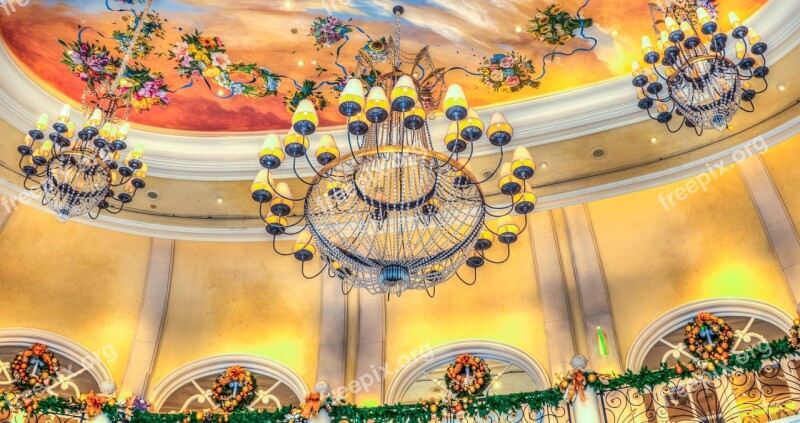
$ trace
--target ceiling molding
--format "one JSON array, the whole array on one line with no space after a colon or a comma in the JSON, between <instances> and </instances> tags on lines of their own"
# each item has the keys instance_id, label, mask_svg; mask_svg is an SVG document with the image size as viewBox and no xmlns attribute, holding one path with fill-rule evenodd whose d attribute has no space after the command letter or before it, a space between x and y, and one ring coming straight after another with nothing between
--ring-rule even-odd
<instances>
[{"instance_id":1,"label":"ceiling molding","mask_svg":"<svg viewBox=\"0 0 800 423\"><path fill-rule=\"evenodd\" d=\"M727 166L758 152L753 149L746 149L742 146L752 145L755 141L766 144L770 148L800 133L800 115L753 138L748 138L735 146L700 159L660 171L587 188L563 192L554 195L538 197L537 212L560 208L599 200L655 187L690 178L709 171L709 165L713 168L719 165ZM179 240L226 242L266 242L272 240L264 231L261 220L253 220L252 227L240 228L222 228L156 224L137 221L104 214L94 221L84 215L73 220L80 223L114 231L149 237ZM0 179L0 194L19 200L21 195L28 199L25 203L34 208L49 213L53 212L22 187L8 181ZM285 236L278 239L290 239L294 238Z\"/></svg>"},{"instance_id":2,"label":"ceiling molding","mask_svg":"<svg viewBox=\"0 0 800 423\"><path fill-rule=\"evenodd\" d=\"M478 111L485 121L495 112L503 112L515 127L515 145L528 147L551 143L604 131L640 122L648 118L635 105L633 91L627 76L616 78L589 86L523 101L494 106ZM130 140L147 144L147 159L151 175L162 178L205 181L250 180L259 169L256 155L265 132L257 134L233 133L196 133L162 130L155 132L145 128L131 130ZM27 131L41 111L58 111L63 100L50 94L27 76L16 64L5 47L0 42L0 71L4 75L0 82L0 117L21 131ZM800 44L800 14L787 13L786 0L771 0L750 18L747 23L755 28L770 45L768 57L774 64ZM445 118L433 120L431 132L434 139L442 139L449 123ZM495 154L496 149L484 140L475 143L475 155ZM315 135L315 139L327 132L342 141L346 138L344 126L327 128ZM299 172L302 176L311 176L313 172L308 166L298 164ZM277 178L290 176L291 169L280 169L275 172ZM79 112L74 112L74 119L79 117Z\"/></svg>"}]
</instances>

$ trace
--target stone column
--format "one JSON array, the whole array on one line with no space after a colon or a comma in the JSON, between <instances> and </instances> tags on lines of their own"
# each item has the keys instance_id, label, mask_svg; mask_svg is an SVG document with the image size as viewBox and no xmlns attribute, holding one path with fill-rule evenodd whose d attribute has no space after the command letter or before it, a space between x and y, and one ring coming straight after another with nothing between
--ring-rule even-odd
<instances>
[{"instance_id":1,"label":"stone column","mask_svg":"<svg viewBox=\"0 0 800 423\"><path fill-rule=\"evenodd\" d=\"M529 227L528 232L533 247L537 277L544 318L545 331L550 364L551 373L559 374L569 369L569 362L572 356L577 352L573 340L573 328L570 316L570 310L562 266L562 260L557 240L551 211L546 211L529 215Z\"/></svg>"},{"instance_id":2,"label":"stone column","mask_svg":"<svg viewBox=\"0 0 800 423\"><path fill-rule=\"evenodd\" d=\"M174 240L160 239L153 238L151 242L150 258L144 294L137 327L130 356L119 392L121 399L131 395L145 395L148 388L149 379L156 354L166 312L170 288L174 246Z\"/></svg>"},{"instance_id":3,"label":"stone column","mask_svg":"<svg viewBox=\"0 0 800 423\"><path fill-rule=\"evenodd\" d=\"M318 364L317 381L325 381L334 389L345 385L345 368L347 356L346 350L347 338L347 314L348 310L347 297L341 293L341 282L338 278L329 276L326 271L321 277L322 288L322 295L320 337Z\"/></svg>"},{"instance_id":4,"label":"stone column","mask_svg":"<svg viewBox=\"0 0 800 423\"><path fill-rule=\"evenodd\" d=\"M585 336L587 340L590 354L588 358L595 368L599 368L604 372L622 370L619 350L617 345L614 326L602 267L596 245L591 223L586 204L564 208L571 251L585 326ZM596 330L600 326L606 335L609 353L606 357L600 353Z\"/></svg>"},{"instance_id":5,"label":"stone column","mask_svg":"<svg viewBox=\"0 0 800 423\"><path fill-rule=\"evenodd\" d=\"M792 221L778 192L762 160L760 155L753 155L739 162L739 167L749 191L763 226L793 294L795 303L800 303L800 243Z\"/></svg>"}]
</instances>

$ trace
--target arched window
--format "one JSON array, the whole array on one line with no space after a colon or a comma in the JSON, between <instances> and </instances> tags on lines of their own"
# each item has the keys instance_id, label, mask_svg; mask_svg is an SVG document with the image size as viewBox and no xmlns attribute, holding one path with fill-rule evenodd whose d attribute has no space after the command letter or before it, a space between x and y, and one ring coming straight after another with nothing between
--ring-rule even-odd
<instances>
[{"instance_id":1,"label":"arched window","mask_svg":"<svg viewBox=\"0 0 800 423\"><path fill-rule=\"evenodd\" d=\"M526 392L549 387L545 371L535 360L523 351L511 346L499 343L486 341L462 341L456 343L448 344L417 356L402 368L393 379L387 391L386 403L414 403L423 398L439 398L447 394L443 379L446 368L459 354L467 352L481 357L486 360L491 370L493 378L489 393L496 394Z\"/></svg>"},{"instance_id":2,"label":"arched window","mask_svg":"<svg viewBox=\"0 0 800 423\"><path fill-rule=\"evenodd\" d=\"M627 421L654 423L679 422L727 421L762 422L796 415L800 401L800 361L791 357L774 363L766 363L758 373L727 372L721 377L708 378L702 371L699 377L672 380L666 384L641 392L628 387L606 393L600 398L608 423ZM733 357L752 348L770 348L766 342L784 337L793 319L784 311L772 305L758 301L735 298L722 298L695 302L671 311L650 324L635 340L628 355L627 367L636 370L643 368L658 369L663 361L672 366L678 362L687 363L697 360L683 344L685 327L698 313L709 312L725 320L735 332L731 352Z\"/></svg>"},{"instance_id":3,"label":"arched window","mask_svg":"<svg viewBox=\"0 0 800 423\"><path fill-rule=\"evenodd\" d=\"M211 392L216 377L230 366L239 365L244 367L255 375L257 383L256 398L249 408L273 411L285 405L300 404L308 393L308 389L300 376L282 364L264 357L252 355L233 354L210 357L189 363L175 370L165 377L155 388L152 403L155 412L176 412L188 410L210 410L216 407L211 400Z\"/></svg>"},{"instance_id":4,"label":"arched window","mask_svg":"<svg viewBox=\"0 0 800 423\"><path fill-rule=\"evenodd\" d=\"M112 377L104 362L112 362L118 359L116 352L111 344L104 346L95 352L68 338L54 333L32 328L5 328L0 330L0 388L7 389L13 385L13 378L10 366L17 354L37 343L43 344L59 358L60 364L60 369L57 374L58 383L52 385L45 390L46 395L68 396L78 396L93 390L98 393L102 392L101 386L106 382L112 382Z\"/></svg>"}]
</instances>

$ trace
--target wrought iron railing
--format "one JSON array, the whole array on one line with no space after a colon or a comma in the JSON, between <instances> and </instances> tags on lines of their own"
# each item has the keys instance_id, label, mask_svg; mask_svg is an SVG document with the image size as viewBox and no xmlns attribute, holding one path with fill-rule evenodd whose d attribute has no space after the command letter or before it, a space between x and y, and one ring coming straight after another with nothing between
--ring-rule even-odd
<instances>
[{"instance_id":1,"label":"wrought iron railing","mask_svg":"<svg viewBox=\"0 0 800 423\"><path fill-rule=\"evenodd\" d=\"M800 415L800 357L792 357L767 364L756 372L733 371L720 376L712 377L705 373L689 379L673 379L668 383L641 389L628 386L600 393L599 397L600 407L605 420L601 423L665 423L669 422L694 423L750 423L774 421Z\"/></svg>"}]
</instances>

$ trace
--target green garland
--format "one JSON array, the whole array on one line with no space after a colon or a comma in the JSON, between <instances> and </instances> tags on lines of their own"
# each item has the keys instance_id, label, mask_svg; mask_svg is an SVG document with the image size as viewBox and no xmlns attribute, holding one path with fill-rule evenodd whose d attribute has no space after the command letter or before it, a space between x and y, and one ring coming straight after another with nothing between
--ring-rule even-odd
<instances>
[{"instance_id":1,"label":"green garland","mask_svg":"<svg viewBox=\"0 0 800 423\"><path fill-rule=\"evenodd\" d=\"M456 399L451 402L445 400L404 405L400 404L366 408L349 405L327 405L333 421L347 420L352 423L402 421L412 423L428 423L433 416L451 408L459 402L467 415L485 417L494 412L509 413L524 407L534 410L557 406L563 399L563 392L556 387L545 390L505 395L492 395L478 399ZM631 370L602 382L599 378L586 384L598 392L604 392L631 387L643 392L677 378L686 379L693 377L697 372L703 372L707 377L718 378L735 371L755 372L761 369L766 362L773 362L798 353L798 349L793 347L789 338L785 337L768 343L755 346L732 357L727 367L714 366L699 368L697 362L677 364L671 367L664 363L656 370L644 368L636 374ZM161 414L144 411L132 411L123 403L111 402L104 405L103 412L110 416L118 416L118 420L126 419L133 423L285 423L298 420L295 407L287 407L271 412L262 410L248 411L239 411L224 415L199 412L188 412L181 414ZM38 400L36 413L44 414L81 415L84 411L81 403L71 398L48 397ZM7 409L12 402L0 390L0 409Z\"/></svg>"}]
</instances>

